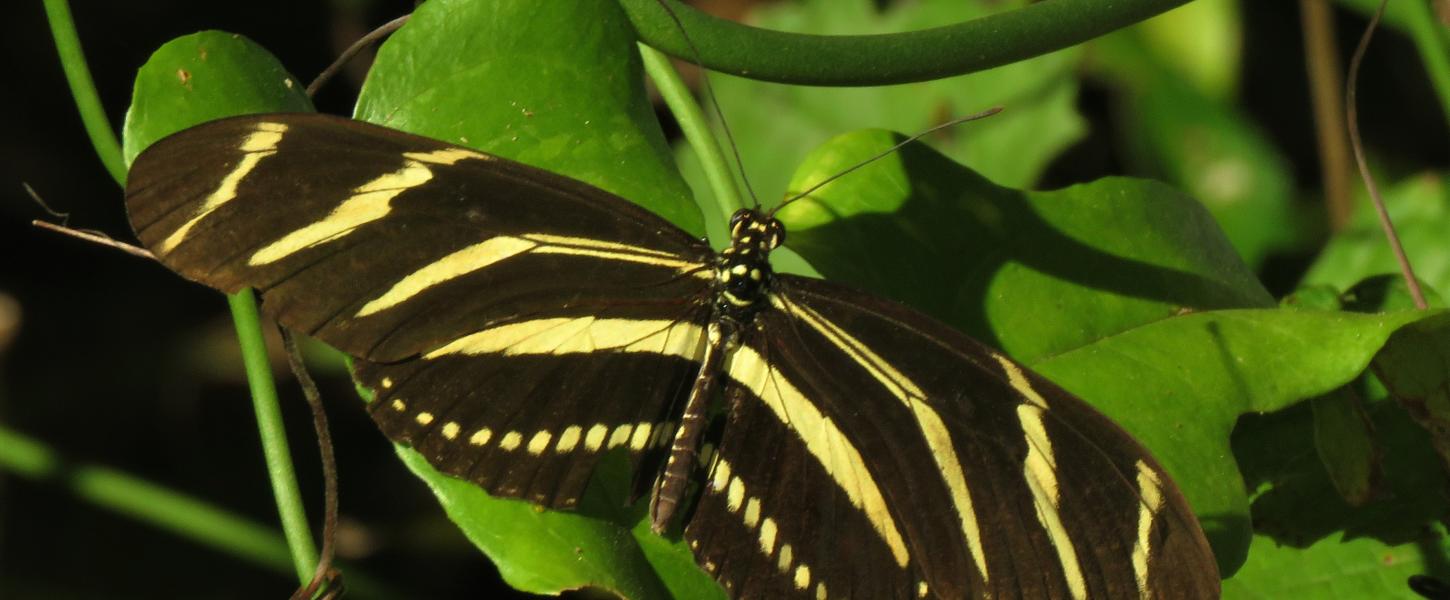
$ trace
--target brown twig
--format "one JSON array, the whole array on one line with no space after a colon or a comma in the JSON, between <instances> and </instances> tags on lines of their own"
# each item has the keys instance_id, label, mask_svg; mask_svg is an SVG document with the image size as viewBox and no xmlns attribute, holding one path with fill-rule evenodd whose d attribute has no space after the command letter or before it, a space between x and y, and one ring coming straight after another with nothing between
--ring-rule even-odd
<instances>
[{"instance_id":1,"label":"brown twig","mask_svg":"<svg viewBox=\"0 0 1450 600\"><path fill-rule=\"evenodd\" d=\"M405 15L390 21L361 37L340 54L338 58L316 77L306 88L306 94L310 98L338 72L360 52L403 26L409 19L411 15Z\"/></svg>"},{"instance_id":2,"label":"brown twig","mask_svg":"<svg viewBox=\"0 0 1450 600\"><path fill-rule=\"evenodd\" d=\"M293 594L292 600L307 600L313 597L319 589L338 585L340 574L332 567L335 556L335 534L338 517L338 493L335 455L326 413L317 386L307 370L292 334L286 328L279 326L290 369L297 379L312 413L314 427L319 446L324 484L324 517L319 558L312 580Z\"/></svg>"},{"instance_id":3,"label":"brown twig","mask_svg":"<svg viewBox=\"0 0 1450 600\"><path fill-rule=\"evenodd\" d=\"M1388 0L1382 0L1367 27L1352 57L1348 73L1345 93L1347 109L1346 113L1347 125L1353 151L1359 170L1379 219L1381 225L1417 308L1423 310L1428 307L1417 278L1397 234L1367 163L1357 124L1356 88L1359 69L1369 44L1386 8Z\"/></svg>"},{"instance_id":4,"label":"brown twig","mask_svg":"<svg viewBox=\"0 0 1450 600\"><path fill-rule=\"evenodd\" d=\"M31 224L37 227L122 251L131 255L150 260L155 260L155 256L146 249L114 240L102 233L80 230L39 220L32 220Z\"/></svg>"},{"instance_id":5,"label":"brown twig","mask_svg":"<svg viewBox=\"0 0 1450 600\"><path fill-rule=\"evenodd\" d=\"M1347 133L1343 126L1344 104L1339 91L1343 86L1340 76L1340 63L1334 39L1335 25L1334 12L1328 0L1300 0L1301 23L1304 34L1305 59L1314 118L1326 213L1331 231L1338 231L1348 223L1353 209L1351 191L1351 157Z\"/></svg>"}]
</instances>

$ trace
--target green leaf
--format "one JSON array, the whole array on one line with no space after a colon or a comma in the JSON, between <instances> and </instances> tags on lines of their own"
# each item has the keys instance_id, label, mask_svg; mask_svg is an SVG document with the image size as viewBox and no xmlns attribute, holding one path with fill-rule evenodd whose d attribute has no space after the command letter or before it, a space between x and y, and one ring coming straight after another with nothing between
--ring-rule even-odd
<instances>
[{"instance_id":1,"label":"green leaf","mask_svg":"<svg viewBox=\"0 0 1450 600\"><path fill-rule=\"evenodd\" d=\"M482 2L442 0L422 4L406 25L381 46L355 109L356 118L490 152L582 180L638 203L692 233L703 234L701 216L676 168L646 95L632 26L614 2L505 0Z\"/></svg>"},{"instance_id":2,"label":"green leaf","mask_svg":"<svg viewBox=\"0 0 1450 600\"><path fill-rule=\"evenodd\" d=\"M1450 245L1446 244L1446 232L1450 232L1450 191L1442 174L1427 173L1390 186L1383 192L1387 209L1418 277L1440 293L1450 293ZM1398 273L1399 269L1368 199L1360 198L1356 204L1357 209L1350 224L1328 243L1304 278L1305 285L1321 284L1344 290L1369 276L1387 273Z\"/></svg>"},{"instance_id":3,"label":"green leaf","mask_svg":"<svg viewBox=\"0 0 1450 600\"><path fill-rule=\"evenodd\" d=\"M475 545L489 553L506 583L518 589L541 594L554 594L587 586L615 592L625 599L670 598L666 588L652 570L627 526L589 512L603 503L599 486L591 487L581 501L580 512L549 511L524 501L492 498L474 483L444 475L433 469L421 455L403 446L395 446L396 450L407 466L430 486L450 518Z\"/></svg>"},{"instance_id":4,"label":"green leaf","mask_svg":"<svg viewBox=\"0 0 1450 600\"><path fill-rule=\"evenodd\" d=\"M912 144L779 210L790 231L786 243L828 279L849 283L910 305L1018 358L1028 362L1078 347L1137 326L1192 310L1273 306L1269 296L1239 260L1212 219L1197 202L1156 182L1114 177L1057 191L1027 192L998 186L922 144ZM842 135L819 148L802 164L792 185L803 188L889 147L899 139L884 131L865 131Z\"/></svg>"},{"instance_id":5,"label":"green leaf","mask_svg":"<svg viewBox=\"0 0 1450 600\"><path fill-rule=\"evenodd\" d=\"M218 31L205 31L172 39L154 52L136 75L131 104L127 112L123 132L123 153L127 165L146 147L165 136L207 121L234 115L270 112L313 112L314 108L297 79L290 74L272 54L241 35Z\"/></svg>"},{"instance_id":6,"label":"green leaf","mask_svg":"<svg viewBox=\"0 0 1450 600\"><path fill-rule=\"evenodd\" d=\"M675 167L643 88L642 73L632 28L614 3L434 0L419 7L410 20L380 49L355 111L357 118L483 150L571 176L628 198L693 233L703 232L700 215ZM397 452L430 487L463 533L493 561L511 586L533 593L554 594L562 590L597 587L631 598L681 597L698 598L723 597L723 590L697 566L684 544L652 534L641 506L622 511L632 477L622 465L605 466L595 473L578 512L545 511L525 502L488 497L477 485L437 473L414 451L400 446Z\"/></svg>"},{"instance_id":7,"label":"green leaf","mask_svg":"<svg viewBox=\"0 0 1450 600\"><path fill-rule=\"evenodd\" d=\"M1366 504L1382 491L1382 452L1375 439L1372 423L1364 409L1358 392L1352 387L1344 387L1310 401L1316 451L1340 497L1349 505L1358 506Z\"/></svg>"},{"instance_id":8,"label":"green leaf","mask_svg":"<svg viewBox=\"0 0 1450 600\"><path fill-rule=\"evenodd\" d=\"M1329 311L1263 309L1218 311L1190 314L1154 322L1032 364L1033 368L1100 409L1148 447L1178 483L1201 520L1225 575L1233 573L1243 561L1249 536L1248 501L1229 449L1229 435L1240 414L1274 411L1335 389L1356 378L1395 330L1426 315L1413 310L1372 316Z\"/></svg>"},{"instance_id":9,"label":"green leaf","mask_svg":"<svg viewBox=\"0 0 1450 600\"><path fill-rule=\"evenodd\" d=\"M1389 346L1375 360L1375 372L1394 397L1412 418L1429 433L1432 443L1440 456L1443 472L1450 473L1450 315L1442 314L1437 317L1418 322L1397 332Z\"/></svg>"},{"instance_id":10,"label":"green leaf","mask_svg":"<svg viewBox=\"0 0 1450 600\"><path fill-rule=\"evenodd\" d=\"M1408 576L1428 573L1444 579L1450 576L1445 560L1450 547L1444 524L1450 513L1441 491L1445 479L1426 435L1398 406L1371 392L1365 394L1374 429L1384 448L1384 492L1363 507L1352 507L1340 499L1316 455L1313 423L1308 407L1302 405L1268 415L1245 418L1234 432L1233 447L1248 486L1255 491L1253 510L1256 532L1246 566L1224 584L1225 599L1297 598L1335 600L1349 599L1418 598L1406 585ZM1390 348L1399 345L1392 337Z\"/></svg>"},{"instance_id":11,"label":"green leaf","mask_svg":"<svg viewBox=\"0 0 1450 600\"><path fill-rule=\"evenodd\" d=\"M792 168L815 146L845 131L868 127L915 133L946 120L1002 105L1005 109L1001 114L935 134L928 140L944 152L1001 183L1018 186L1031 185L1056 155L1082 137L1086 126L1074 107L1078 88L1074 72L1081 52L1070 49L974 74L915 84L854 88L830 88L780 85L712 74L710 83L738 146L744 173L766 206L802 188L787 186ZM1025 5L1022 0L930 0L899 4L880 12L870 0L816 0L804 2L773 4L750 15L751 24L769 29L825 35L900 32L958 22ZM691 150L680 148L681 165L699 195L708 193Z\"/></svg>"}]
</instances>

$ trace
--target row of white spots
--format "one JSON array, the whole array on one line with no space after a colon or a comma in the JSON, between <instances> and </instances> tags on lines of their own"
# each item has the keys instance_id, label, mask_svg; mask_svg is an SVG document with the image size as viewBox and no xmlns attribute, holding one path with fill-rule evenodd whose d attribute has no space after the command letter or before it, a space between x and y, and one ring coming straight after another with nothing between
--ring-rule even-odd
<instances>
[{"instance_id":1,"label":"row of white spots","mask_svg":"<svg viewBox=\"0 0 1450 600\"><path fill-rule=\"evenodd\" d=\"M783 575L789 576L795 589L801 591L809 590L813 581L810 567L802 562L798 564L794 556L794 549L790 543L781 543L778 525L773 518L761 515L761 503L759 497L749 495L744 480L732 472L729 462L722 458L717 458L707 490L714 494L725 494L726 508L730 513L739 513L746 528L750 530L758 530L759 549L767 559L775 557L777 570ZM814 590L817 600L824 600L829 596L824 581L816 581ZM718 566L708 560L704 565L708 572L714 573ZM726 579L723 583L728 590L734 585Z\"/></svg>"},{"instance_id":2,"label":"row of white spots","mask_svg":"<svg viewBox=\"0 0 1450 600\"><path fill-rule=\"evenodd\" d=\"M552 447L554 452L561 454L572 452L581 446L589 452L626 446L635 451L660 447L670 440L677 424L671 422L656 423L641 422L623 424L612 427L601 423L595 424L586 429L579 425L567 426L556 433L548 430L538 430L530 435L520 431L506 431L498 436L498 447L508 452L522 447L531 455L542 455ZM488 427L482 427L471 432L466 441L470 446L483 447L496 437L496 431ZM448 420L439 429L441 436L450 441L458 440L464 431L461 424ZM412 416L419 426L431 426L435 421L437 416L427 411L419 411ZM406 401L396 398L391 400L390 407L399 414L409 411Z\"/></svg>"}]
</instances>

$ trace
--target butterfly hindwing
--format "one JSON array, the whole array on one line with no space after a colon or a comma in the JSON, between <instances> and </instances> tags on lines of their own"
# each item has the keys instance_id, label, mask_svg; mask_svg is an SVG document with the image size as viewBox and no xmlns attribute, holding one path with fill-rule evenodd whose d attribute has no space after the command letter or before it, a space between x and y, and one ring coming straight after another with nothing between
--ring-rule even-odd
<instances>
[{"instance_id":1,"label":"butterfly hindwing","mask_svg":"<svg viewBox=\"0 0 1450 600\"><path fill-rule=\"evenodd\" d=\"M680 398L689 388L698 371L707 309L686 305L677 318L652 321L630 318L629 311L598 309L591 313L539 316L496 325L467 335L466 342L395 364L358 363L355 370L360 381L378 393L369 410L388 438L411 445L442 472L475 482L494 495L521 498L553 508L573 508L601 455L619 449L636 468L645 456L669 446L677 422L669 399Z\"/></svg>"},{"instance_id":2,"label":"butterfly hindwing","mask_svg":"<svg viewBox=\"0 0 1450 600\"><path fill-rule=\"evenodd\" d=\"M739 418L753 420L748 428L727 428L717 454L727 472L716 471L697 511L693 534L702 556L721 561L716 574L722 581L779 596L815 597L818 584L832 597L1043 598L1217 597L1218 579L1210 552L1185 501L1146 451L1105 417L1030 371L913 311L828 282L778 275L771 310L759 314L728 367L730 379L743 389ZM790 557L827 556L811 569L811 584L797 589L794 570L781 568L780 548L746 548L756 555L741 560L738 538L755 539L763 534L760 519L748 519L745 508L752 499L760 500L759 514L789 514L795 523L775 528L798 539ZM735 535L714 536L712 529L754 523ZM783 459L772 464L764 448L774 448ZM874 533L859 540L847 537L862 531Z\"/></svg>"}]
</instances>

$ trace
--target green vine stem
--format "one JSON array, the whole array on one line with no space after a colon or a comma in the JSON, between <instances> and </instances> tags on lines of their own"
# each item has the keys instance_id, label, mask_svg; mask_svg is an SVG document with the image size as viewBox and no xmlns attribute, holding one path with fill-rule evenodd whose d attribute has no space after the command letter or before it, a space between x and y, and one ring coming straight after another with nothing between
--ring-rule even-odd
<instances>
[{"instance_id":1,"label":"green vine stem","mask_svg":"<svg viewBox=\"0 0 1450 600\"><path fill-rule=\"evenodd\" d=\"M255 412L268 472L283 528L300 581L305 585L313 578L318 558L301 499L269 361L267 355L255 298L250 289L227 296L237 333Z\"/></svg>"},{"instance_id":2,"label":"green vine stem","mask_svg":"<svg viewBox=\"0 0 1450 600\"><path fill-rule=\"evenodd\" d=\"M236 325L271 483L294 567L303 585L310 581L317 561L317 552L311 537L288 447L254 298L249 290L228 297L234 321ZM62 65L83 121L98 155L108 171L119 184L124 185L126 170L119 144L102 107L81 48L69 7L65 0L43 0Z\"/></svg>"},{"instance_id":3,"label":"green vine stem","mask_svg":"<svg viewBox=\"0 0 1450 600\"><path fill-rule=\"evenodd\" d=\"M677 120L686 139L698 157L715 199L715 208L722 216L721 223L728 223L734 212L744 206L735 183L734 173L718 142L711 132L708 121L695 101L688 87L671 64L669 58L657 50L641 44L640 49L646 72L659 90L662 98ZM700 206L701 210L709 210L713 207ZM719 236L718 232L712 232L712 239ZM724 241L716 238L717 243Z\"/></svg>"},{"instance_id":4,"label":"green vine stem","mask_svg":"<svg viewBox=\"0 0 1450 600\"><path fill-rule=\"evenodd\" d=\"M66 487L78 498L223 553L276 572L285 573L293 570L287 544L280 532L228 511L204 500L110 467L69 461L41 441L0 425L0 471L33 481ZM352 598L402 598L402 594L354 567L347 568L347 586Z\"/></svg>"},{"instance_id":5,"label":"green vine stem","mask_svg":"<svg viewBox=\"0 0 1450 600\"><path fill-rule=\"evenodd\" d=\"M12 430L0 427L0 469L28 479L52 482L64 486L79 498L228 554L280 572L289 568L288 549L281 536L266 527L222 510L197 499L117 470L101 466L67 463L42 443Z\"/></svg>"},{"instance_id":6,"label":"green vine stem","mask_svg":"<svg viewBox=\"0 0 1450 600\"><path fill-rule=\"evenodd\" d=\"M44 6L58 54L68 83L85 129L100 160L110 175L118 182L124 181L126 170L119 143L109 122L86 64L77 31L66 0L44 0Z\"/></svg>"},{"instance_id":7,"label":"green vine stem","mask_svg":"<svg viewBox=\"0 0 1450 600\"><path fill-rule=\"evenodd\" d=\"M698 48L704 68L760 80L807 85L842 86L886 85L930 80L988 69L1066 48L1186 4L1189 0L1050 0L948 26L896 34L833 36L797 34L761 29L710 16L674 0L619 0L643 42L672 56L695 60L678 31L682 25ZM678 26L662 4L679 17Z\"/></svg>"}]
</instances>

